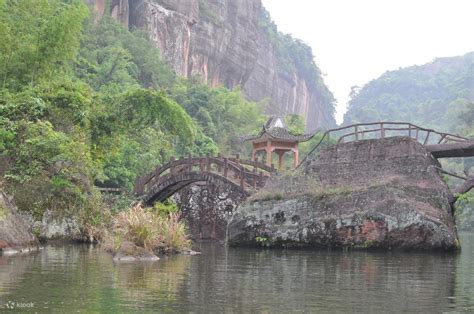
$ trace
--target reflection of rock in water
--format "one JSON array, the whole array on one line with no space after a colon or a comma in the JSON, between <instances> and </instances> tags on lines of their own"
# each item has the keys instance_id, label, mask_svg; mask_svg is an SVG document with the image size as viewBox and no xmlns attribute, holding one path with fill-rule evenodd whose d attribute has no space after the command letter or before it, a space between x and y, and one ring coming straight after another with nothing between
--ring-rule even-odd
<instances>
[{"instance_id":1,"label":"reflection of rock in water","mask_svg":"<svg viewBox=\"0 0 474 314\"><path fill-rule=\"evenodd\" d=\"M239 203L244 200L246 196L240 192L235 190L230 186L221 186L204 183L197 183L186 188L175 194L174 198L180 207L182 212L182 216L188 223L189 231L192 237L196 239L224 239L228 220Z\"/></svg>"},{"instance_id":2,"label":"reflection of rock in water","mask_svg":"<svg viewBox=\"0 0 474 314\"><path fill-rule=\"evenodd\" d=\"M114 288L118 288L122 299L130 302L136 300L140 300L147 303L148 305L155 304L161 308L166 308L176 301L176 294L179 287L183 285L184 278L189 270L189 267L192 257L180 255L171 257L163 257L159 262L153 263L146 262L132 263L124 263L116 264L114 270Z\"/></svg>"},{"instance_id":3,"label":"reflection of rock in water","mask_svg":"<svg viewBox=\"0 0 474 314\"><path fill-rule=\"evenodd\" d=\"M288 250L284 251L222 248L218 251L205 249L199 259L194 260L190 270L187 285L183 285L180 299L189 300L188 310L203 312L235 311L240 312L288 312L297 311L320 312L413 312L417 311L426 312L447 310L448 303L447 299L453 292L456 261L459 257L452 255L433 255L392 253L298 251ZM198 300L213 300L207 303Z\"/></svg>"},{"instance_id":4,"label":"reflection of rock in water","mask_svg":"<svg viewBox=\"0 0 474 314\"><path fill-rule=\"evenodd\" d=\"M462 248L462 252L456 263L456 270L455 277L456 275L455 283L455 287L452 296L450 300L452 302L456 309L462 309L463 312L474 312L474 237L474 233L460 233L460 237Z\"/></svg>"},{"instance_id":5,"label":"reflection of rock in water","mask_svg":"<svg viewBox=\"0 0 474 314\"><path fill-rule=\"evenodd\" d=\"M143 307L152 308L163 308L171 305L176 301L174 297L186 274L192 257L188 256L179 256L164 258L157 263L144 263L114 264L111 257L97 246L73 245L66 245L58 247L49 246L36 254L26 256L0 257L0 313L3 305L9 301L34 303L33 311L38 311L66 313L79 311L84 312L123 312L128 309L137 311Z\"/></svg>"},{"instance_id":6,"label":"reflection of rock in water","mask_svg":"<svg viewBox=\"0 0 474 314\"><path fill-rule=\"evenodd\" d=\"M31 259L35 257L31 256L0 256L0 305L4 305L9 299L9 295L13 292L11 288L19 285L19 283L25 279L25 274L30 270L31 266ZM33 254L38 254L36 253L30 253Z\"/></svg>"}]
</instances>

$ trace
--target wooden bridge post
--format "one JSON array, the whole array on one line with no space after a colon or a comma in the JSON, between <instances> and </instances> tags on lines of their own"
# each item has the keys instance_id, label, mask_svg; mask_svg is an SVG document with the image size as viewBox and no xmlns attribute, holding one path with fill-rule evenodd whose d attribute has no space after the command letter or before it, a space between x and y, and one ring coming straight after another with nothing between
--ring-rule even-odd
<instances>
[{"instance_id":1,"label":"wooden bridge post","mask_svg":"<svg viewBox=\"0 0 474 314\"><path fill-rule=\"evenodd\" d=\"M217 170L220 174L222 170L221 167L221 166L219 162L217 164ZM222 158L221 153L218 153L217 155L217 159L220 161Z\"/></svg>"},{"instance_id":2,"label":"wooden bridge post","mask_svg":"<svg viewBox=\"0 0 474 314\"><path fill-rule=\"evenodd\" d=\"M240 158L239 154L237 154L235 155L237 167L240 167ZM234 173L234 177L237 179L239 175L238 173Z\"/></svg>"},{"instance_id":3,"label":"wooden bridge post","mask_svg":"<svg viewBox=\"0 0 474 314\"><path fill-rule=\"evenodd\" d=\"M172 175L175 174L176 170L175 172L175 168L174 166L170 166L170 172ZM175 158L173 155L170 159L170 164L172 165L175 160Z\"/></svg>"},{"instance_id":4,"label":"wooden bridge post","mask_svg":"<svg viewBox=\"0 0 474 314\"><path fill-rule=\"evenodd\" d=\"M442 142L445 138L447 134L443 134L438 142L438 144L441 144Z\"/></svg>"},{"instance_id":5,"label":"wooden bridge post","mask_svg":"<svg viewBox=\"0 0 474 314\"><path fill-rule=\"evenodd\" d=\"M253 188L256 189L257 179L257 171L255 167L253 169Z\"/></svg>"},{"instance_id":6,"label":"wooden bridge post","mask_svg":"<svg viewBox=\"0 0 474 314\"><path fill-rule=\"evenodd\" d=\"M423 145L425 145L429 142L428 141L431 131L428 131L425 139Z\"/></svg>"},{"instance_id":7,"label":"wooden bridge post","mask_svg":"<svg viewBox=\"0 0 474 314\"><path fill-rule=\"evenodd\" d=\"M355 140L358 141L359 140L358 127L356 124L355 129Z\"/></svg>"},{"instance_id":8,"label":"wooden bridge post","mask_svg":"<svg viewBox=\"0 0 474 314\"><path fill-rule=\"evenodd\" d=\"M192 155L190 154L189 153L188 158L187 164L188 164L186 168L187 168L187 171L192 171Z\"/></svg>"},{"instance_id":9,"label":"wooden bridge post","mask_svg":"<svg viewBox=\"0 0 474 314\"><path fill-rule=\"evenodd\" d=\"M228 162L227 158L224 158L224 177L227 178L228 174Z\"/></svg>"},{"instance_id":10,"label":"wooden bridge post","mask_svg":"<svg viewBox=\"0 0 474 314\"><path fill-rule=\"evenodd\" d=\"M134 188L134 193L137 194L141 194L145 191L144 190L142 179L143 178L140 177L136 178Z\"/></svg>"},{"instance_id":11,"label":"wooden bridge post","mask_svg":"<svg viewBox=\"0 0 474 314\"><path fill-rule=\"evenodd\" d=\"M204 172L205 170L204 158L201 154L199 157L199 168L200 172Z\"/></svg>"},{"instance_id":12,"label":"wooden bridge post","mask_svg":"<svg viewBox=\"0 0 474 314\"><path fill-rule=\"evenodd\" d=\"M211 172L211 164L209 156L209 153L207 153L206 156L206 170L209 172Z\"/></svg>"},{"instance_id":13,"label":"wooden bridge post","mask_svg":"<svg viewBox=\"0 0 474 314\"><path fill-rule=\"evenodd\" d=\"M384 123L380 123L381 137L381 138L385 138L385 134Z\"/></svg>"},{"instance_id":14,"label":"wooden bridge post","mask_svg":"<svg viewBox=\"0 0 474 314\"><path fill-rule=\"evenodd\" d=\"M411 124L408 124L408 131L409 135L407 135L411 138L412 137L411 132Z\"/></svg>"}]
</instances>

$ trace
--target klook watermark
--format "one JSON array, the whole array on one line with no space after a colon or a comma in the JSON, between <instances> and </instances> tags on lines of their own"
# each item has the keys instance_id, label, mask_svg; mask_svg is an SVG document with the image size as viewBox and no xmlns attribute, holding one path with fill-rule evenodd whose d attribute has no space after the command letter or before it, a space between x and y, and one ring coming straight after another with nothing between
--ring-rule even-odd
<instances>
[{"instance_id":1,"label":"klook watermark","mask_svg":"<svg viewBox=\"0 0 474 314\"><path fill-rule=\"evenodd\" d=\"M34 308L34 302L15 301L12 301L10 300L2 306L0 306L0 308L9 309L27 309Z\"/></svg>"}]
</instances>

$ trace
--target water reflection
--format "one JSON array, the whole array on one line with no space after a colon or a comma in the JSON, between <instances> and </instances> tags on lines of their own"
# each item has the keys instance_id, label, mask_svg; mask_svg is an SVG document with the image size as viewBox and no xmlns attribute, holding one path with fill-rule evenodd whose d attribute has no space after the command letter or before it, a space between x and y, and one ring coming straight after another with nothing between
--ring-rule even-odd
<instances>
[{"instance_id":1,"label":"water reflection","mask_svg":"<svg viewBox=\"0 0 474 314\"><path fill-rule=\"evenodd\" d=\"M331 312L337 311L376 312L420 312L463 311L474 310L474 235L463 234L463 252L459 255L399 253L281 250L229 249L217 244L201 243L200 248L204 254L199 256L174 256L152 263L114 264L109 256L94 246L71 245L58 247L50 246L41 252L32 255L12 257L0 257L0 305L9 301L34 302L34 311L81 312L100 311L114 312L141 311L169 311L222 312L286 312L290 311Z\"/></svg>"}]
</instances>

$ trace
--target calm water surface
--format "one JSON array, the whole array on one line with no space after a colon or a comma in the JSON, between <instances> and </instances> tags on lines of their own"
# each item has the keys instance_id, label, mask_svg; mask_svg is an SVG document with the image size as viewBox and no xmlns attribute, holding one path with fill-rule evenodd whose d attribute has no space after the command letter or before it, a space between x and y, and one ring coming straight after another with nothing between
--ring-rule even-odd
<instances>
[{"instance_id":1,"label":"calm water surface","mask_svg":"<svg viewBox=\"0 0 474 314\"><path fill-rule=\"evenodd\" d=\"M0 257L0 312L19 311L68 313L73 312L199 312L261 312L265 313L304 312L417 312L422 313L445 312L474 312L474 234L463 233L461 237L463 250L461 254L438 254L283 250L229 249L217 244L203 243L197 246L204 253L199 256L172 256L153 263L114 264L111 257L97 247L81 245L49 246L42 251L32 255L11 257ZM15 308L10 311L5 304Z\"/></svg>"}]
</instances>

